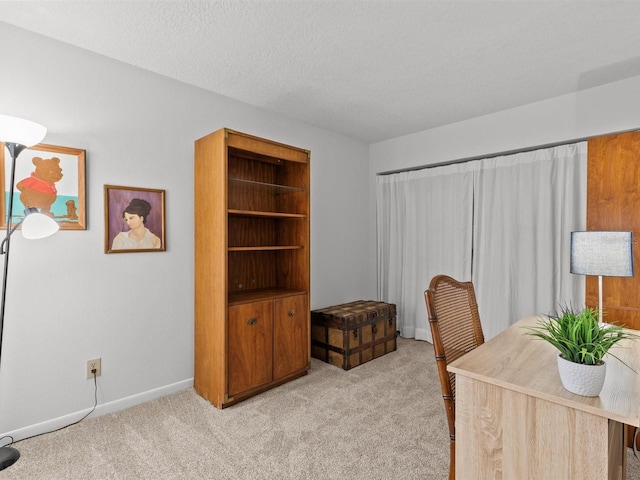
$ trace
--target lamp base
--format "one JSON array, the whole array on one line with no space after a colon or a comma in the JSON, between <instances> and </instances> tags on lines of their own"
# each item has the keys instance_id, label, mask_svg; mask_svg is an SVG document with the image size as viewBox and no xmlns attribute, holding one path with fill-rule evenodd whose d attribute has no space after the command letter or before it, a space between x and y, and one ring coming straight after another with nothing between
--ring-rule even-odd
<instances>
[{"instance_id":1,"label":"lamp base","mask_svg":"<svg viewBox=\"0 0 640 480\"><path fill-rule=\"evenodd\" d=\"M20 452L16 449L12 447L4 446L6 447L0 447L0 471L5 469L14 464L18 460L20 456Z\"/></svg>"}]
</instances>

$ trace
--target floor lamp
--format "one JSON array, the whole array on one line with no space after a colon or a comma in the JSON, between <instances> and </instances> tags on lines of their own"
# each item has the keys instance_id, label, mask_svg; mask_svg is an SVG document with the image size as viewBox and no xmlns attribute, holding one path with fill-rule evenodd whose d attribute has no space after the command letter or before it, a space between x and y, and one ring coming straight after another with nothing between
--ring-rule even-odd
<instances>
[{"instance_id":1,"label":"floor lamp","mask_svg":"<svg viewBox=\"0 0 640 480\"><path fill-rule=\"evenodd\" d=\"M629 231L583 231L581 232L571 232L571 251L570 255L571 273L577 274L598 276L598 301L599 323L603 324L602 289L602 276L630 277L634 275L633 260L633 234Z\"/></svg>"},{"instance_id":2,"label":"floor lamp","mask_svg":"<svg viewBox=\"0 0 640 480\"><path fill-rule=\"evenodd\" d=\"M51 218L41 213L35 208L27 206L24 218L13 224L13 205L16 159L23 150L40 142L46 134L46 128L36 123L19 118L4 115L0 115L0 142L3 142L11 157L11 164L10 183L6 214L6 234L0 245L0 255L4 255L4 263L3 278L0 308L0 362L1 359L6 297L7 279L11 236L21 225L23 237L31 239L43 238L53 234L59 229L58 224ZM0 471L15 463L21 455L18 450L9 446L0 447ZM2 185L3 193L6 186Z\"/></svg>"}]
</instances>

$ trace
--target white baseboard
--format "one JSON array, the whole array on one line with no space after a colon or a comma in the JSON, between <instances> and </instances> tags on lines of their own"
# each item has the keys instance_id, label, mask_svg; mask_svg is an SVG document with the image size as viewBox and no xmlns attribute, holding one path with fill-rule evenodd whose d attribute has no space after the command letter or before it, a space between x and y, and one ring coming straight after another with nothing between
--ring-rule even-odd
<instances>
[{"instance_id":1,"label":"white baseboard","mask_svg":"<svg viewBox=\"0 0 640 480\"><path fill-rule=\"evenodd\" d=\"M154 389L98 405L88 418L92 418L115 412L171 394L193 387L193 377L179 382ZM32 425L10 432L0 434L0 438L5 435L13 437L15 441L23 440L32 436L53 431L59 429L76 422L90 411L91 407L84 410L75 412L59 417Z\"/></svg>"}]
</instances>

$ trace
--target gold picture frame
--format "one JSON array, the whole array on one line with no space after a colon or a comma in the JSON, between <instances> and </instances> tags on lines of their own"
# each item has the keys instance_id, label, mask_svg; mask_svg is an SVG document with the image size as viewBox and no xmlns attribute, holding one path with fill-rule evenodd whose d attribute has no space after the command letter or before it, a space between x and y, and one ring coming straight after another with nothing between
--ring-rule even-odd
<instances>
[{"instance_id":1,"label":"gold picture frame","mask_svg":"<svg viewBox=\"0 0 640 480\"><path fill-rule=\"evenodd\" d=\"M85 167L85 150L75 148L45 144L38 144L22 151L16 160L15 187L12 217L16 223L23 218L25 207L36 207L43 213L50 215L58 224L61 230L86 230ZM0 195L0 211L2 215L0 222L0 228L6 228L7 211L11 165L11 158L6 153L5 145L0 142L0 184L4 185L4 195Z\"/></svg>"},{"instance_id":2,"label":"gold picture frame","mask_svg":"<svg viewBox=\"0 0 640 480\"><path fill-rule=\"evenodd\" d=\"M105 253L125 253L166 251L165 216L165 191L156 189L132 187L105 185L104 190L105 218Z\"/></svg>"}]
</instances>

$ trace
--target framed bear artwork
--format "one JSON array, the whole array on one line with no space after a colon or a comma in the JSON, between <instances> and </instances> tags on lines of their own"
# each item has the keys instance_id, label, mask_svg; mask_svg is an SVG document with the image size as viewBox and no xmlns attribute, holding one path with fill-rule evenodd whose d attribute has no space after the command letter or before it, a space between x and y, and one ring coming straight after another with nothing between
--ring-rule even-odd
<instances>
[{"instance_id":1,"label":"framed bear artwork","mask_svg":"<svg viewBox=\"0 0 640 480\"><path fill-rule=\"evenodd\" d=\"M157 252L166 251L165 228L165 191L161 190L145 188L104 185L105 205L105 253Z\"/></svg>"},{"instance_id":2,"label":"framed bear artwork","mask_svg":"<svg viewBox=\"0 0 640 480\"><path fill-rule=\"evenodd\" d=\"M61 230L86 230L85 197L85 150L61 146L38 144L24 150L16 160L15 183L15 191L13 203L13 219L17 222L23 218L25 207L36 207L43 213L48 215L58 223ZM0 195L0 210L3 214L0 223L0 228L6 228L6 213L8 202L11 162L10 157L5 155L4 145L0 143L0 184L4 185L4 195Z\"/></svg>"}]
</instances>

